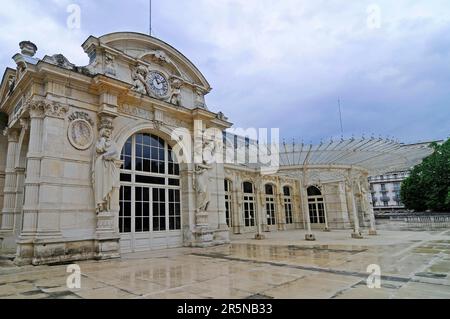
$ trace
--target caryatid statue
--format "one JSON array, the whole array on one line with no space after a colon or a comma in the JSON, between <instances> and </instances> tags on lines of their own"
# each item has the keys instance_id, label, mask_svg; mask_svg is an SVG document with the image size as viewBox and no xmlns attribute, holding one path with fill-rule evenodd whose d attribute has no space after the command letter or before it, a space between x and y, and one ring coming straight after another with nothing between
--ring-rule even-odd
<instances>
[{"instance_id":1,"label":"caryatid statue","mask_svg":"<svg viewBox=\"0 0 450 319\"><path fill-rule=\"evenodd\" d=\"M208 208L210 200L210 194L208 189L209 185L209 172L212 167L211 164L215 163L215 144L213 140L208 140L203 143L202 148L202 163L195 164L195 172L194 189L196 192L197 204L196 206L197 212L206 212Z\"/></svg>"},{"instance_id":2,"label":"caryatid statue","mask_svg":"<svg viewBox=\"0 0 450 319\"><path fill-rule=\"evenodd\" d=\"M94 157L93 180L94 195L97 212L109 211L110 207L112 193L114 189L120 187L119 168L117 167L115 162L119 159L119 153L117 147L113 141L111 141L111 136L113 128L111 118L103 118L101 121L99 133L99 138L96 144Z\"/></svg>"}]
</instances>

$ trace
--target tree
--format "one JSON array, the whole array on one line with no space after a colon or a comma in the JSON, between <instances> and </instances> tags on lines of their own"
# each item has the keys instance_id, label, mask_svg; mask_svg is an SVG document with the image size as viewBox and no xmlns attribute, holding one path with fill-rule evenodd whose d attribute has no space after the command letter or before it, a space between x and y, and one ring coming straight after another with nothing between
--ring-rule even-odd
<instances>
[{"instance_id":1,"label":"tree","mask_svg":"<svg viewBox=\"0 0 450 319\"><path fill-rule=\"evenodd\" d=\"M408 209L419 211L429 210L441 212L446 211L450 211L450 138L446 142L441 145L434 143L430 144L434 149L434 153L427 157L418 165L413 168L409 177L403 181L401 188L401 197L402 201Z\"/></svg>"}]
</instances>

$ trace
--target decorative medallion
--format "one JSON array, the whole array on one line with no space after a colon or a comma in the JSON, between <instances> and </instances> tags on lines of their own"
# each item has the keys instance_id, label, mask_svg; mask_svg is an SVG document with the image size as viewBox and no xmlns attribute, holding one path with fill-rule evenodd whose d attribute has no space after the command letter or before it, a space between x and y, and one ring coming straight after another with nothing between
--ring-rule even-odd
<instances>
[{"instance_id":1,"label":"decorative medallion","mask_svg":"<svg viewBox=\"0 0 450 319\"><path fill-rule=\"evenodd\" d=\"M79 116L80 114L84 115L85 114L77 111L77 116L71 117L74 119L69 123L68 134L68 138L73 147L80 150L86 150L92 145L94 137L93 130L91 123L90 118L85 116Z\"/></svg>"}]
</instances>

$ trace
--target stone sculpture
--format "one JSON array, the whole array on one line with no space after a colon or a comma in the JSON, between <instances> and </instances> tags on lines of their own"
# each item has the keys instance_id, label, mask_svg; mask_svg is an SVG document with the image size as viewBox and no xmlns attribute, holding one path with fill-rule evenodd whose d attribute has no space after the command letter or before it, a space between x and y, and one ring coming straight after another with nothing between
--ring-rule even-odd
<instances>
[{"instance_id":1,"label":"stone sculpture","mask_svg":"<svg viewBox=\"0 0 450 319\"><path fill-rule=\"evenodd\" d=\"M102 212L110 209L111 197L114 188L120 187L119 170L114 162L118 159L119 153L115 144L115 143L111 141L111 136L113 128L111 118L103 118L100 125L99 138L96 144L96 148L93 175L94 193L96 208L97 212Z\"/></svg>"}]
</instances>

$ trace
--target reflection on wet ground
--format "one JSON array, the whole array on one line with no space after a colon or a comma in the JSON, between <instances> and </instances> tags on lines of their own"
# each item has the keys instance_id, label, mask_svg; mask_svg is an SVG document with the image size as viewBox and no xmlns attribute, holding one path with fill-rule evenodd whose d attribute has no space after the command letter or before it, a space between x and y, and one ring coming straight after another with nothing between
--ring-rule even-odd
<instances>
[{"instance_id":1,"label":"reflection on wet ground","mask_svg":"<svg viewBox=\"0 0 450 319\"><path fill-rule=\"evenodd\" d=\"M348 231L335 231L328 233L317 233L318 240L312 244L301 239L305 235L301 230L267 233L267 240L257 241L251 239L251 234L235 236L232 244L203 249L197 248L183 248L128 254L117 260L80 262L82 276L80 289L69 289L66 285L67 274L65 265L53 266L17 267L4 258L0 260L0 298L234 298L450 298L450 231L423 232L383 231L378 235L359 240L349 238ZM381 288L370 289L366 283L369 274L366 268L372 264L379 265L381 272Z\"/></svg>"}]
</instances>

